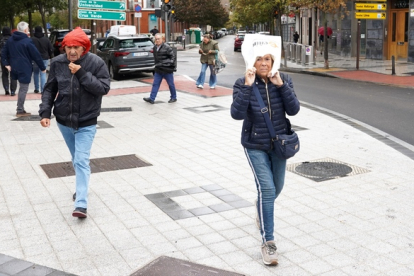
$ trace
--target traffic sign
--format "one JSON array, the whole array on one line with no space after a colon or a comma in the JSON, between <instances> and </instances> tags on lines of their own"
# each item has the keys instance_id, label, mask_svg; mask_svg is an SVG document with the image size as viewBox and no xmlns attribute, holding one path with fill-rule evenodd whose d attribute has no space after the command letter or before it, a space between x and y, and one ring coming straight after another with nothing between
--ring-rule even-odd
<instances>
[{"instance_id":1,"label":"traffic sign","mask_svg":"<svg viewBox=\"0 0 414 276\"><path fill-rule=\"evenodd\" d=\"M387 4L383 3L355 3L355 9L358 10L386 10L387 8Z\"/></svg>"},{"instance_id":2,"label":"traffic sign","mask_svg":"<svg viewBox=\"0 0 414 276\"><path fill-rule=\"evenodd\" d=\"M124 1L108 1L90 0L78 0L78 8L98 9L117 10L125 10L126 6Z\"/></svg>"},{"instance_id":3,"label":"traffic sign","mask_svg":"<svg viewBox=\"0 0 414 276\"><path fill-rule=\"evenodd\" d=\"M78 18L81 19L102 20L108 20L125 21L126 19L126 14L125 12L107 11L85 10L78 9Z\"/></svg>"},{"instance_id":4,"label":"traffic sign","mask_svg":"<svg viewBox=\"0 0 414 276\"><path fill-rule=\"evenodd\" d=\"M135 12L140 12L142 8L141 7L141 6L137 4L137 6L136 4L134 10L135 8Z\"/></svg>"},{"instance_id":5,"label":"traffic sign","mask_svg":"<svg viewBox=\"0 0 414 276\"><path fill-rule=\"evenodd\" d=\"M355 14L355 18L358 19L376 19L385 20L386 18L386 13L373 13L369 12L365 13L357 12Z\"/></svg>"}]
</instances>

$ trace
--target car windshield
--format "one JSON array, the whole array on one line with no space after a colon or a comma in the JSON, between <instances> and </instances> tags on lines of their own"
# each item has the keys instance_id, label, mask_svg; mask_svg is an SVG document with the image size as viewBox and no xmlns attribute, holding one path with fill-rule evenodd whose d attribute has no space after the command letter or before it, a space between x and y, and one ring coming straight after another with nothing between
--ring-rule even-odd
<instances>
[{"instance_id":1,"label":"car windshield","mask_svg":"<svg viewBox=\"0 0 414 276\"><path fill-rule=\"evenodd\" d=\"M144 38L132 38L134 39L129 39L121 40L120 43L120 48L136 48L149 47L153 47L153 44L150 39Z\"/></svg>"},{"instance_id":2,"label":"car windshield","mask_svg":"<svg viewBox=\"0 0 414 276\"><path fill-rule=\"evenodd\" d=\"M245 35L238 35L237 37L242 40L244 39Z\"/></svg>"}]
</instances>

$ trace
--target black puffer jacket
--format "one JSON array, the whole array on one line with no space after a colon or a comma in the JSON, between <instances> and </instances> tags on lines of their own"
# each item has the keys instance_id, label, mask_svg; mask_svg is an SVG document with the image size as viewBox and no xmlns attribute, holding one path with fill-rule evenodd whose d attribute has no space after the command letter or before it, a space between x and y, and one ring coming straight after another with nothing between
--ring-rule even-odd
<instances>
[{"instance_id":1,"label":"black puffer jacket","mask_svg":"<svg viewBox=\"0 0 414 276\"><path fill-rule=\"evenodd\" d=\"M158 51L157 50L157 46L155 45L153 49L154 54L155 66L155 72L160 73L172 73L176 71L176 57L174 53L172 48L168 45L164 43L162 43Z\"/></svg>"},{"instance_id":2,"label":"black puffer jacket","mask_svg":"<svg viewBox=\"0 0 414 276\"><path fill-rule=\"evenodd\" d=\"M256 97L252 86L245 85L245 78L240 78L235 83L233 89L233 102L231 106L231 115L233 119L240 120L244 120L242 129L241 142L244 147L252 149L267 150L271 150L271 137L259 104ZM261 78L256 77L255 82L263 99L264 104L268 107L270 103L271 120L276 134L287 134L288 130L288 124L286 120L286 114L292 116L297 114L300 108L300 104L295 94L291 78L287 74L279 73L284 82L282 86L278 88L272 83L264 83Z\"/></svg>"},{"instance_id":3,"label":"black puffer jacket","mask_svg":"<svg viewBox=\"0 0 414 276\"><path fill-rule=\"evenodd\" d=\"M102 97L108 93L110 89L110 79L107 67L101 58L91 53L87 53L74 63L81 65L81 69L72 75L68 67L70 62L65 55L60 55L52 59L51 63L49 76L45 85L39 112L40 118L50 118L53 106L53 113L56 117L57 122L73 129L92 125L97 123L97 118L100 114Z\"/></svg>"}]
</instances>

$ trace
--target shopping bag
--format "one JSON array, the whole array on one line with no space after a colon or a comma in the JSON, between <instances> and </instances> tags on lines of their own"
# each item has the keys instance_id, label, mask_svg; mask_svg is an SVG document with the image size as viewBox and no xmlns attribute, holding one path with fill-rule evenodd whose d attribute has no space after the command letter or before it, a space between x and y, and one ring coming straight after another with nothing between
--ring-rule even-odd
<instances>
[{"instance_id":1,"label":"shopping bag","mask_svg":"<svg viewBox=\"0 0 414 276\"><path fill-rule=\"evenodd\" d=\"M215 56L215 73L217 74L224 70L226 66L227 62L227 60L225 56L224 52L219 51Z\"/></svg>"}]
</instances>

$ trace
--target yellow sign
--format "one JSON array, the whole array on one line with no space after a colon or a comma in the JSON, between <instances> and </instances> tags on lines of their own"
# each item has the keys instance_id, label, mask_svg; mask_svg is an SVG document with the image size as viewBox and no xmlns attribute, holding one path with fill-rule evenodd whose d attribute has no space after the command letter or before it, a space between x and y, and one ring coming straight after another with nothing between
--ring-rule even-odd
<instances>
[{"instance_id":1,"label":"yellow sign","mask_svg":"<svg viewBox=\"0 0 414 276\"><path fill-rule=\"evenodd\" d=\"M373 13L369 12L365 13L356 12L355 14L355 18L358 19L376 19L385 20L386 18L386 13Z\"/></svg>"},{"instance_id":2,"label":"yellow sign","mask_svg":"<svg viewBox=\"0 0 414 276\"><path fill-rule=\"evenodd\" d=\"M386 10L387 6L387 4L373 3L355 3L355 9L358 10Z\"/></svg>"},{"instance_id":3,"label":"yellow sign","mask_svg":"<svg viewBox=\"0 0 414 276\"><path fill-rule=\"evenodd\" d=\"M357 2L369 2L373 1L378 2L387 2L387 0L354 0Z\"/></svg>"}]
</instances>

